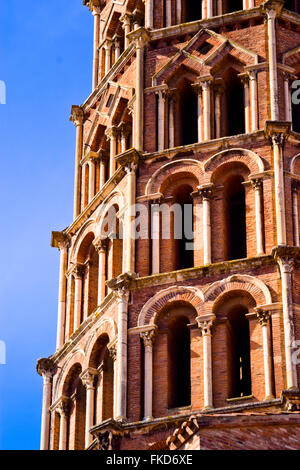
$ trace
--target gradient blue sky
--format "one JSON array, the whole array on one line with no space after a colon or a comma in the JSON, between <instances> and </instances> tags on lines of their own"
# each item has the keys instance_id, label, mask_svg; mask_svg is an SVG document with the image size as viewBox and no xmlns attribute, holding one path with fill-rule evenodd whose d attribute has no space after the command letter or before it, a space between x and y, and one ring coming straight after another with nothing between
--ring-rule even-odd
<instances>
[{"instance_id":1,"label":"gradient blue sky","mask_svg":"<svg viewBox=\"0 0 300 470\"><path fill-rule=\"evenodd\" d=\"M92 67L93 17L80 0L8 0L0 0L0 79L7 83L7 105L0 105L1 178L0 199L2 203L0 240L1 254L0 315L0 340L5 341L7 348L7 365L0 365L0 449L39 449L42 381L35 371L36 361L39 357L45 357L55 352L57 305L59 252L50 247L50 230L61 230L71 223L72 213L75 131L73 124L68 121L72 104L81 104L91 92Z\"/></svg>"}]
</instances>

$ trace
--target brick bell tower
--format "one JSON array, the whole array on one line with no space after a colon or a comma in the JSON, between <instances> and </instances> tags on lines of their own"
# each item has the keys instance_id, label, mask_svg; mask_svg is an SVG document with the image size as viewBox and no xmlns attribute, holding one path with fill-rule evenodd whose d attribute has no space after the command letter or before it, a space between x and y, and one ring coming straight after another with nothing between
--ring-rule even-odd
<instances>
[{"instance_id":1,"label":"brick bell tower","mask_svg":"<svg viewBox=\"0 0 300 470\"><path fill-rule=\"evenodd\" d=\"M300 2L296 0L238 0L83 0L94 17L93 91L82 106L72 106L70 119L76 127L74 220L66 230L52 233L52 246L60 249L60 269L57 350L50 358L38 360L37 370L44 380L41 449L183 449L299 449L300 403L300 233L299 224L300 184L300 106L291 99L300 70ZM180 221L181 237L174 236L176 207L192 233ZM135 221L140 219L139 237L135 237Z\"/></svg>"}]
</instances>

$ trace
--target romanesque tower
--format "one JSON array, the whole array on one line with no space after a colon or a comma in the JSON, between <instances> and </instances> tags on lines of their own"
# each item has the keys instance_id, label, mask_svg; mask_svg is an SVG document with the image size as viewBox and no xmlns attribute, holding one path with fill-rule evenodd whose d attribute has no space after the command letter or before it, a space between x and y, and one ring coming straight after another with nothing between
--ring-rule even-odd
<instances>
[{"instance_id":1,"label":"romanesque tower","mask_svg":"<svg viewBox=\"0 0 300 470\"><path fill-rule=\"evenodd\" d=\"M295 99L300 71L300 2L279 0L83 0L94 18L93 91L83 104L71 106L71 119L76 128L74 220L68 228L52 234L52 246L60 249L60 266L57 349L51 357L39 360L37 368L44 381L41 449L257 449L300 448L298 429L300 425L300 229L299 225L300 195L300 106Z\"/></svg>"}]
</instances>

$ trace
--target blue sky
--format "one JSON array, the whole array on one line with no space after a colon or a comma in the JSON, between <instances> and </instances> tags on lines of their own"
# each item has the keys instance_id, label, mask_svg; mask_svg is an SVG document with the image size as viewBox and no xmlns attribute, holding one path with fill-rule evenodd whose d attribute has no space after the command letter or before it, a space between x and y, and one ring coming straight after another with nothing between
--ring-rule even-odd
<instances>
[{"instance_id":1,"label":"blue sky","mask_svg":"<svg viewBox=\"0 0 300 470\"><path fill-rule=\"evenodd\" d=\"M91 91L92 65L93 17L80 0L28 0L24 3L20 0L0 0L0 79L5 81L7 89L7 105L0 105L0 139L1 173L0 199L2 203L0 241L1 253L0 316L0 340L5 341L7 350L7 365L0 365L0 449L39 449L40 421L42 397L42 380L35 371L36 360L40 357L46 357L55 352L59 255L58 251L50 247L50 230L61 230L70 224L72 219L75 128L69 121L71 105L83 103Z\"/></svg>"}]
</instances>

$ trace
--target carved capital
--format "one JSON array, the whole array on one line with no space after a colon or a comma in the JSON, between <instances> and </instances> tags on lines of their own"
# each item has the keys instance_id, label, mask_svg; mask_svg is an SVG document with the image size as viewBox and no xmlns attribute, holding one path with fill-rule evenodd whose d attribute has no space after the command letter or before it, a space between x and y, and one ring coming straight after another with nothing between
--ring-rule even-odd
<instances>
[{"instance_id":1,"label":"carved capital","mask_svg":"<svg viewBox=\"0 0 300 470\"><path fill-rule=\"evenodd\" d=\"M147 347L152 347L156 336L157 334L157 327L154 327L153 329L145 331L140 333L140 336L143 341L145 349Z\"/></svg>"},{"instance_id":2,"label":"carved capital","mask_svg":"<svg viewBox=\"0 0 300 470\"><path fill-rule=\"evenodd\" d=\"M125 28L125 27L130 25L132 20L132 15L128 13L125 13L124 15L120 17L120 22L122 23L122 27Z\"/></svg>"},{"instance_id":3,"label":"carved capital","mask_svg":"<svg viewBox=\"0 0 300 470\"><path fill-rule=\"evenodd\" d=\"M119 132L118 128L114 126L111 127L106 129L105 134L106 135L108 139L117 138L117 137L119 133Z\"/></svg>"},{"instance_id":4,"label":"carved capital","mask_svg":"<svg viewBox=\"0 0 300 470\"><path fill-rule=\"evenodd\" d=\"M55 372L56 366L54 362L51 358L42 358L37 361L37 365L36 367L38 374L44 378L51 378Z\"/></svg>"},{"instance_id":5,"label":"carved capital","mask_svg":"<svg viewBox=\"0 0 300 470\"><path fill-rule=\"evenodd\" d=\"M88 368L80 374L80 378L83 384L87 389L95 387L94 386L94 382L95 378L98 374L98 372L97 370L92 368Z\"/></svg>"},{"instance_id":6,"label":"carved capital","mask_svg":"<svg viewBox=\"0 0 300 470\"><path fill-rule=\"evenodd\" d=\"M115 292L115 293L117 300L118 303L128 303L129 299L129 290L127 290L125 286L124 287L118 288Z\"/></svg>"},{"instance_id":7,"label":"carved capital","mask_svg":"<svg viewBox=\"0 0 300 470\"><path fill-rule=\"evenodd\" d=\"M254 178L250 180L251 182L251 186L252 184L253 189L258 191L261 190L263 182L264 181L260 178Z\"/></svg>"},{"instance_id":8,"label":"carved capital","mask_svg":"<svg viewBox=\"0 0 300 470\"><path fill-rule=\"evenodd\" d=\"M209 184L200 186L197 187L198 193L202 198L202 200L210 200L213 196L213 184Z\"/></svg>"},{"instance_id":9,"label":"carved capital","mask_svg":"<svg viewBox=\"0 0 300 470\"><path fill-rule=\"evenodd\" d=\"M51 247L54 247L59 249L59 251L62 251L67 249L69 244L69 237L65 234L62 232L58 232L54 231L51 235Z\"/></svg>"},{"instance_id":10,"label":"carved capital","mask_svg":"<svg viewBox=\"0 0 300 470\"><path fill-rule=\"evenodd\" d=\"M101 253L106 252L108 247L108 242L109 242L108 238L98 238L93 241L93 244L98 254Z\"/></svg>"},{"instance_id":11,"label":"carved capital","mask_svg":"<svg viewBox=\"0 0 300 470\"><path fill-rule=\"evenodd\" d=\"M83 124L84 114L83 110L81 106L73 105L71 109L70 121L74 123L76 127Z\"/></svg>"},{"instance_id":12,"label":"carved capital","mask_svg":"<svg viewBox=\"0 0 300 470\"><path fill-rule=\"evenodd\" d=\"M201 331L202 336L210 336L211 334L212 327L216 318L216 316L214 315L205 315L201 316L196 318L196 319L198 326Z\"/></svg>"},{"instance_id":13,"label":"carved capital","mask_svg":"<svg viewBox=\"0 0 300 470\"><path fill-rule=\"evenodd\" d=\"M265 326L269 324L269 321L271 316L271 312L269 311L264 310L259 308L255 308L256 312L257 318L261 326Z\"/></svg>"},{"instance_id":14,"label":"carved capital","mask_svg":"<svg viewBox=\"0 0 300 470\"><path fill-rule=\"evenodd\" d=\"M55 409L60 415L61 417L64 416L68 416L70 411L70 400L68 397L62 396L57 403Z\"/></svg>"},{"instance_id":15,"label":"carved capital","mask_svg":"<svg viewBox=\"0 0 300 470\"><path fill-rule=\"evenodd\" d=\"M115 362L117 358L117 346L118 345L114 344L110 346L109 347L109 354L113 361Z\"/></svg>"}]
</instances>

